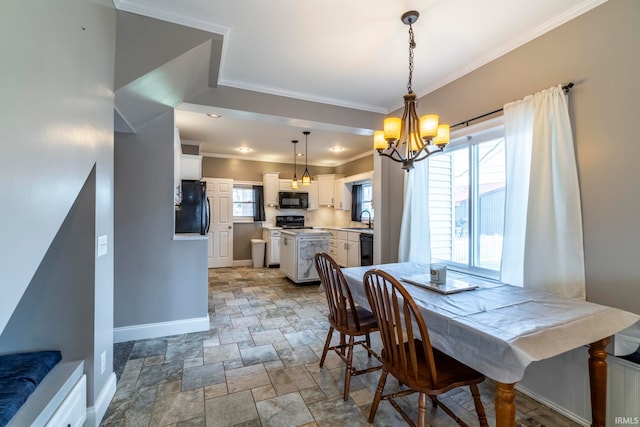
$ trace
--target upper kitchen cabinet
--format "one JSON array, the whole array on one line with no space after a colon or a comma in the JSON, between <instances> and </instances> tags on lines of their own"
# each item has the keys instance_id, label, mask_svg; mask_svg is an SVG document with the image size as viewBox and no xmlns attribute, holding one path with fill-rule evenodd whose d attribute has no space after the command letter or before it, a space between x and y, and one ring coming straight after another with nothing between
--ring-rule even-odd
<instances>
[{"instance_id":1,"label":"upper kitchen cabinet","mask_svg":"<svg viewBox=\"0 0 640 427\"><path fill-rule=\"evenodd\" d=\"M316 176L318 183L318 205L322 207L322 206L333 207L335 203L334 196L335 198L335 190L334 188L336 175L330 174L325 175L318 175Z\"/></svg>"},{"instance_id":2,"label":"upper kitchen cabinet","mask_svg":"<svg viewBox=\"0 0 640 427\"><path fill-rule=\"evenodd\" d=\"M278 206L278 192L280 191L280 187L279 172L267 172L263 174L264 195L265 199L265 206L275 207Z\"/></svg>"},{"instance_id":3,"label":"upper kitchen cabinet","mask_svg":"<svg viewBox=\"0 0 640 427\"><path fill-rule=\"evenodd\" d=\"M334 180L334 208L340 210L351 210L351 202L350 183L348 187L344 178L340 178Z\"/></svg>"},{"instance_id":4,"label":"upper kitchen cabinet","mask_svg":"<svg viewBox=\"0 0 640 427\"><path fill-rule=\"evenodd\" d=\"M309 195L309 199L308 210L314 210L318 209L319 205L318 200L319 202L319 182L316 180L312 180L309 186L301 186L302 189L306 189Z\"/></svg>"},{"instance_id":5,"label":"upper kitchen cabinet","mask_svg":"<svg viewBox=\"0 0 640 427\"><path fill-rule=\"evenodd\" d=\"M180 164L180 174L182 180L201 180L202 176L202 156L198 155L192 155L182 154Z\"/></svg>"},{"instance_id":6,"label":"upper kitchen cabinet","mask_svg":"<svg viewBox=\"0 0 640 427\"><path fill-rule=\"evenodd\" d=\"M280 179L279 182L279 191L286 192L308 192L308 187L302 186L301 182L301 178L299 181L299 185L298 189L292 189L291 186L292 180L288 179Z\"/></svg>"}]
</instances>

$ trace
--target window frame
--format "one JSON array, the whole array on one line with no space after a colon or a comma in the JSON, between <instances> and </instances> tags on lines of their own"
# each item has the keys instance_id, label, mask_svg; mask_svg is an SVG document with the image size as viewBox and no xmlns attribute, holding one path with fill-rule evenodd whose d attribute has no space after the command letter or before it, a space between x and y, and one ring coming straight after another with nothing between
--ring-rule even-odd
<instances>
[{"instance_id":1,"label":"window frame","mask_svg":"<svg viewBox=\"0 0 640 427\"><path fill-rule=\"evenodd\" d=\"M252 207L252 215L247 215L239 216L233 215L233 223L251 223L255 222L254 219L253 205L254 201L252 192L251 198L251 202L239 202L234 199L235 191L232 194L232 204L241 203L251 203ZM233 191L237 188L246 189L253 191L253 185L262 185L262 183L255 182L235 181L233 183Z\"/></svg>"},{"instance_id":2,"label":"window frame","mask_svg":"<svg viewBox=\"0 0 640 427\"><path fill-rule=\"evenodd\" d=\"M444 151L450 153L459 149L468 149L469 153L468 157L469 161L469 192L468 215L469 220L468 229L469 239L467 259L469 263L463 264L458 262L436 258L432 258L432 262L445 263L449 269L463 273L499 281L501 275L502 253L499 269L495 270L477 266L480 250L480 246L479 214L479 198L480 194L479 175L479 168L473 164L479 164L479 150L477 146L493 139L497 136L504 136L504 120L501 116L451 132L451 142ZM455 230L455 214L453 214L454 222L453 226ZM507 178L505 174L505 187Z\"/></svg>"},{"instance_id":3,"label":"window frame","mask_svg":"<svg viewBox=\"0 0 640 427\"><path fill-rule=\"evenodd\" d=\"M363 196L362 203L363 205L362 209L365 210L365 209L370 213L370 219L372 222L374 218L373 195L373 183L371 179L362 183L362 192ZM364 199L365 187L369 187L370 189L371 199L367 200ZM369 218L363 219L361 217L361 222L364 224L368 224ZM366 202L370 206L367 210L364 206Z\"/></svg>"}]
</instances>

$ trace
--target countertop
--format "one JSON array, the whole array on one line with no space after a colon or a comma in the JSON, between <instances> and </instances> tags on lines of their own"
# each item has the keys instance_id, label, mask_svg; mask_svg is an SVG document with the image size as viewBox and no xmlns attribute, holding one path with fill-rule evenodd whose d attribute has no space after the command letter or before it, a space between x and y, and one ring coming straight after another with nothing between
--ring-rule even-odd
<instances>
[{"instance_id":1,"label":"countertop","mask_svg":"<svg viewBox=\"0 0 640 427\"><path fill-rule=\"evenodd\" d=\"M366 227L348 227L326 226L313 226L313 229L303 229L308 231L311 230L329 230L346 231L357 232L367 234L374 234L374 230ZM292 229L284 229L283 227L279 227L266 225L262 229L273 230L280 230L287 231Z\"/></svg>"},{"instance_id":2,"label":"countertop","mask_svg":"<svg viewBox=\"0 0 640 427\"><path fill-rule=\"evenodd\" d=\"M369 234L373 235L374 234L374 230L366 227L343 227L325 226L327 227L322 227L323 229L330 230L357 232L363 234Z\"/></svg>"}]
</instances>

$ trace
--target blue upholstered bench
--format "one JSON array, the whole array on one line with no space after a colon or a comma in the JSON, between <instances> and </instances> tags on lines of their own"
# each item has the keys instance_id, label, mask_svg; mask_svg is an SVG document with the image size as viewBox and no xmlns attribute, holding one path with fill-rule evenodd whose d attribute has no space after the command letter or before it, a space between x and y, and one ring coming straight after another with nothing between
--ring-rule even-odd
<instances>
[{"instance_id":1,"label":"blue upholstered bench","mask_svg":"<svg viewBox=\"0 0 640 427\"><path fill-rule=\"evenodd\" d=\"M0 356L0 427L6 426L31 394L35 391L36 387L61 359L61 353L58 351L41 351L37 352L10 354Z\"/></svg>"}]
</instances>

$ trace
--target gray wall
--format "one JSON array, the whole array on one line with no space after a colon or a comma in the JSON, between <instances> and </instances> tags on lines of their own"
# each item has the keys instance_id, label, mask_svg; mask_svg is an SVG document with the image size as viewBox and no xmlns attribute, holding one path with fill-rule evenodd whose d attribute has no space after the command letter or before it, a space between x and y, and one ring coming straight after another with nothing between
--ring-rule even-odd
<instances>
[{"instance_id":1,"label":"gray wall","mask_svg":"<svg viewBox=\"0 0 640 427\"><path fill-rule=\"evenodd\" d=\"M3 352L14 352L51 349L60 350L66 360L83 360L92 364L94 333L93 306L86 302L94 300L94 287L86 285L92 283L95 275L94 255L95 217L95 170L89 177L48 250L44 258L0 338L0 347Z\"/></svg>"},{"instance_id":2,"label":"gray wall","mask_svg":"<svg viewBox=\"0 0 640 427\"><path fill-rule=\"evenodd\" d=\"M136 134L115 134L115 214L116 236L115 259L115 327L122 327L207 317L208 286L207 267L207 240L172 240L174 234L173 155L174 113L172 108Z\"/></svg>"},{"instance_id":3,"label":"gray wall","mask_svg":"<svg viewBox=\"0 0 640 427\"><path fill-rule=\"evenodd\" d=\"M69 286L89 287L83 305L72 316L79 321L85 321L86 309L90 312L93 341L89 349L82 347L82 356L73 350L68 352L84 359L88 383L88 406L92 405L113 374L110 365L104 374L100 373L100 354L105 351L108 361L112 361L113 287L113 247L109 246L107 255L95 259L94 247L97 235L106 235L110 245L113 241L113 93L115 37L115 12L112 2L107 0L86 1L72 0L65 2L7 0L2 2L0 17L0 51L3 59L0 89L6 100L0 108L0 176L5 184L0 192L4 208L0 213L2 228L0 267L0 331L3 331L25 291L42 305L47 302L32 289L43 289L49 280L36 273L50 268L53 261L82 272ZM65 238L78 243L67 246L58 254L55 250L45 258L83 187L92 182L96 215L83 231L93 235L79 237L80 229L64 229ZM37 333L41 343L34 336L33 346L50 345L44 328ZM61 348L73 336L74 330L59 331ZM7 329L6 333L14 335L21 326L17 325ZM94 276L90 277L85 262L93 265ZM84 238L91 239L91 248L87 251ZM88 179L95 167L95 178ZM93 255L85 260L86 252Z\"/></svg>"},{"instance_id":4,"label":"gray wall","mask_svg":"<svg viewBox=\"0 0 640 427\"><path fill-rule=\"evenodd\" d=\"M263 239L262 228L262 222L256 223L235 223L233 230L233 260L246 260L251 259L251 239Z\"/></svg>"},{"instance_id":5,"label":"gray wall","mask_svg":"<svg viewBox=\"0 0 640 427\"><path fill-rule=\"evenodd\" d=\"M372 171L374 167L373 162L373 154L361 158L335 167L333 173L337 174L341 174L345 176L355 175L360 173Z\"/></svg>"},{"instance_id":6,"label":"gray wall","mask_svg":"<svg viewBox=\"0 0 640 427\"><path fill-rule=\"evenodd\" d=\"M633 0L610 0L604 4L451 83L420 100L420 105L440 114L443 120L454 123L500 108L505 104L551 86L572 81L577 85L571 90L570 103L579 172L583 213L587 300L640 313L640 264L637 259L637 250L640 237L640 199L637 188L640 176L637 160L640 156L636 125L638 108L638 77L640 73L640 24L640 2Z\"/></svg>"}]
</instances>

